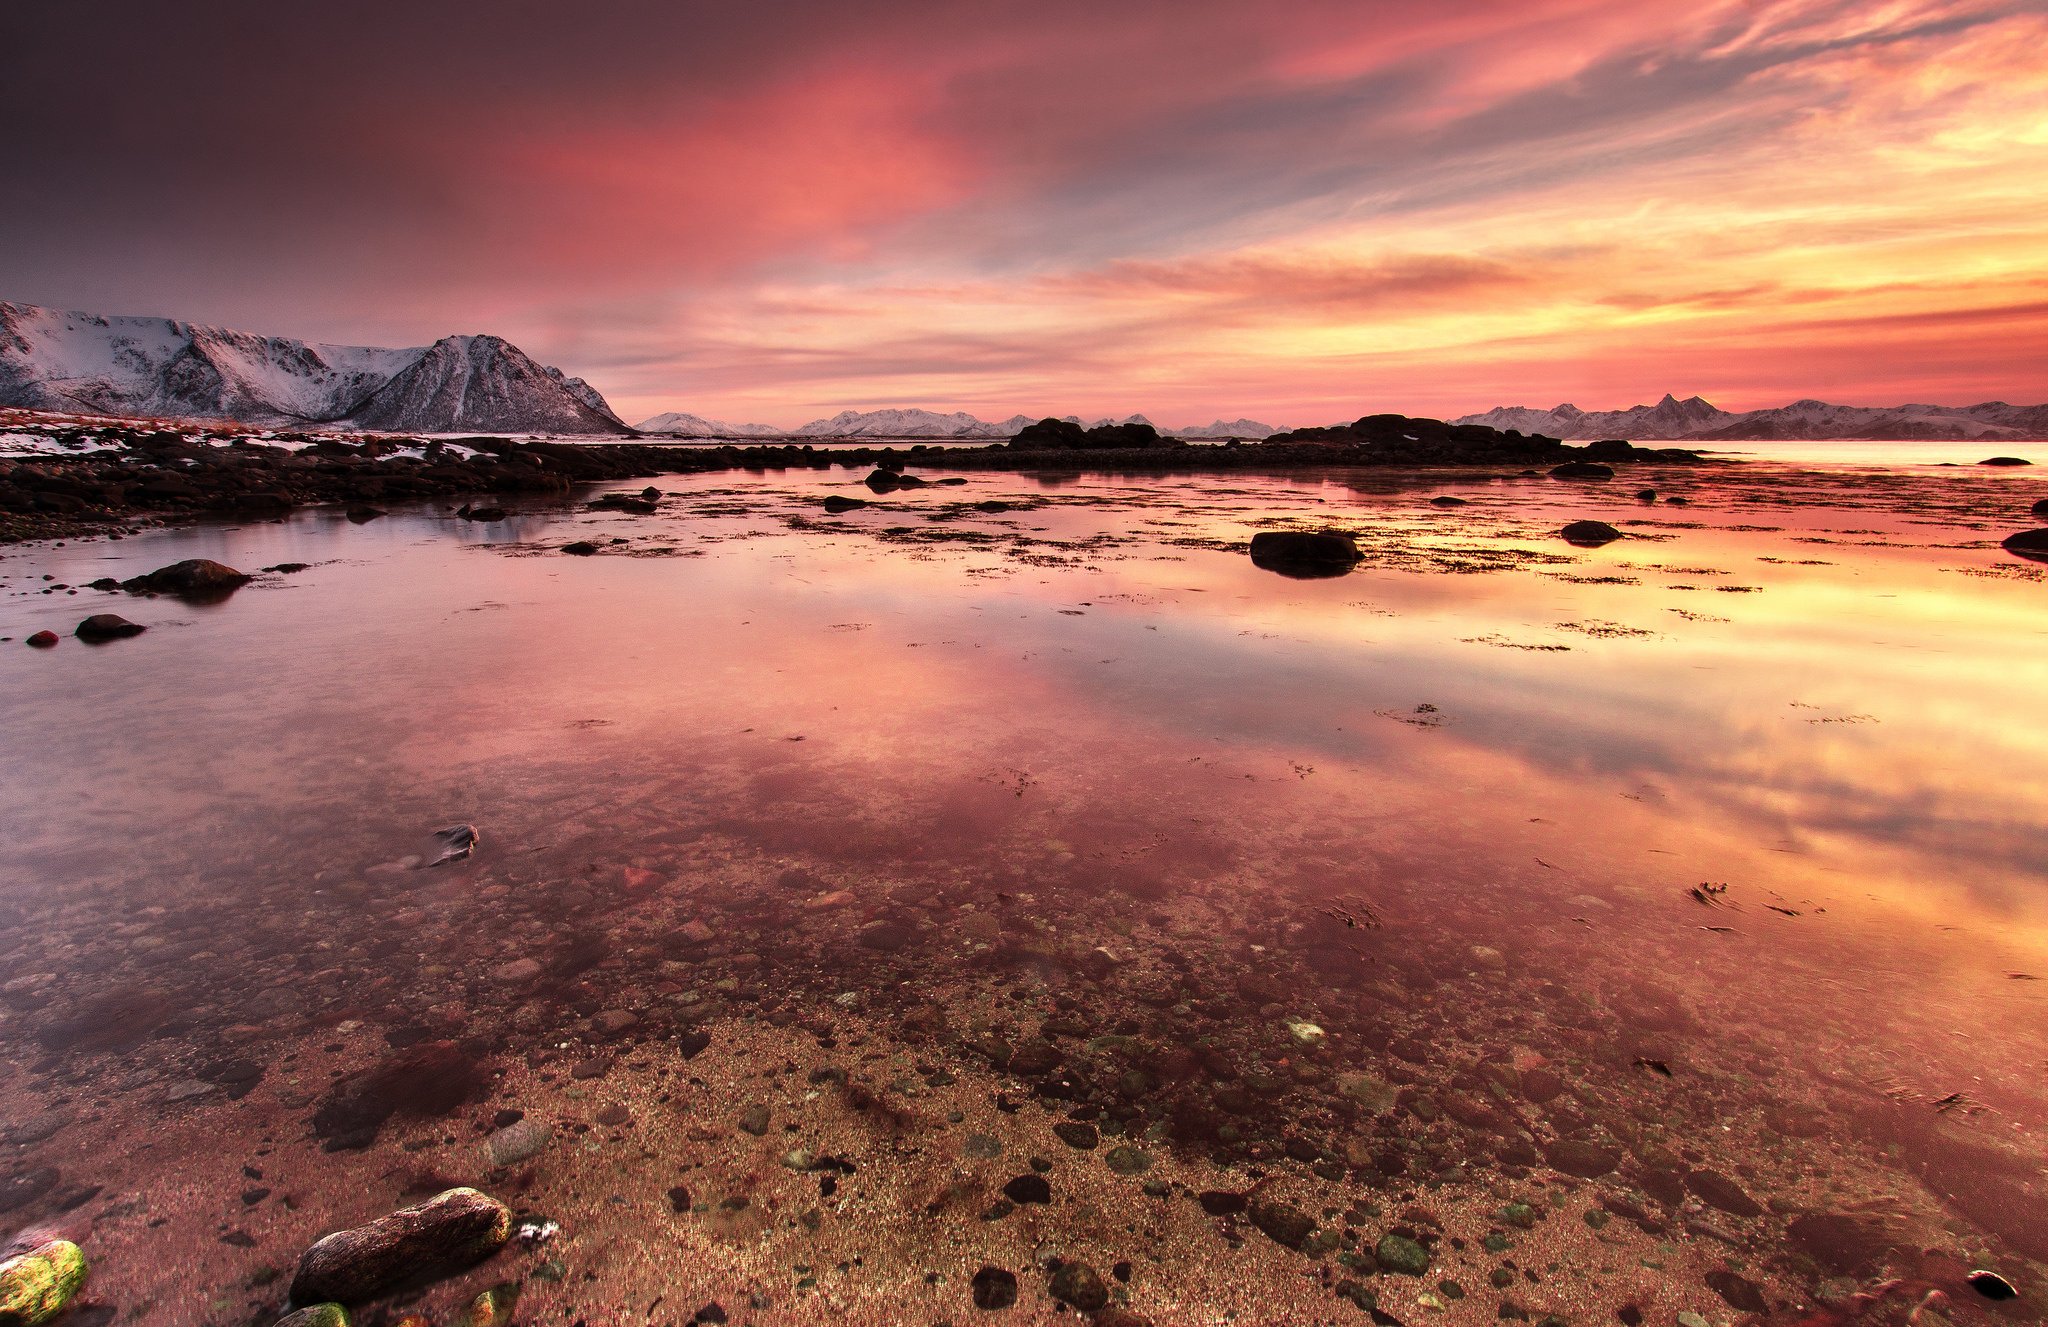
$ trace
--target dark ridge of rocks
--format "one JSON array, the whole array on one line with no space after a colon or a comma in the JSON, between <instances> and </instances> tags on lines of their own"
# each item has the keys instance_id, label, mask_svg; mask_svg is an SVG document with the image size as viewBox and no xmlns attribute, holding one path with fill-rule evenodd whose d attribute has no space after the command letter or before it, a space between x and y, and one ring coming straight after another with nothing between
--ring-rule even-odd
<instances>
[{"instance_id":1,"label":"dark ridge of rocks","mask_svg":"<svg viewBox=\"0 0 2048 1327\"><path fill-rule=\"evenodd\" d=\"M1074 450L1103 451L1187 447L1182 439L1160 435L1152 425L1137 423L1105 424L1088 429L1072 421L1049 417L1026 426L1006 444L1012 450L1025 452Z\"/></svg>"},{"instance_id":2,"label":"dark ridge of rocks","mask_svg":"<svg viewBox=\"0 0 2048 1327\"><path fill-rule=\"evenodd\" d=\"M475 1189L454 1187L418 1205L389 1214L362 1226L328 1235L313 1245L301 1258L289 1292L294 1304L358 1303L404 1285L416 1283L467 1268L496 1252L510 1238L512 1214L507 1207Z\"/></svg>"},{"instance_id":3,"label":"dark ridge of rocks","mask_svg":"<svg viewBox=\"0 0 2048 1327\"><path fill-rule=\"evenodd\" d=\"M1587 460L1579 460L1562 463L1548 470L1549 477L1564 479L1610 480L1615 476L1611 466Z\"/></svg>"},{"instance_id":4,"label":"dark ridge of rocks","mask_svg":"<svg viewBox=\"0 0 2048 1327\"><path fill-rule=\"evenodd\" d=\"M1608 523L1596 520L1582 520L1567 524L1560 531L1560 536L1570 543L1582 547L1598 547L1625 537L1620 530Z\"/></svg>"}]
</instances>

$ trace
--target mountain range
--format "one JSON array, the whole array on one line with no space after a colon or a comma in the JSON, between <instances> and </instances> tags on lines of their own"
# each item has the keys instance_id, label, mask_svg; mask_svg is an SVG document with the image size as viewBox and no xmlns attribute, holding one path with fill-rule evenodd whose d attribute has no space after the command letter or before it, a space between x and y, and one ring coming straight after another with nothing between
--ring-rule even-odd
<instances>
[{"instance_id":1,"label":"mountain range","mask_svg":"<svg viewBox=\"0 0 2048 1327\"><path fill-rule=\"evenodd\" d=\"M864 411L849 410L789 430L761 424L734 424L679 412L661 413L634 426L639 432L698 438L773 438L1008 439L1042 417L1020 414L994 423L960 411L946 414L915 408ZM1183 438L1264 438L1278 431L1272 426L1246 419L1182 428L1159 428L1160 433ZM1087 427L1123 423L1152 424L1144 415L1086 421L1072 415L1061 418Z\"/></svg>"},{"instance_id":2,"label":"mountain range","mask_svg":"<svg viewBox=\"0 0 2048 1327\"><path fill-rule=\"evenodd\" d=\"M490 335L448 336L428 346L399 349L317 344L149 317L110 317L0 302L0 405L116 416L231 421L269 427L334 427L421 433L498 432L557 434L622 434L628 431L599 393L583 381L536 362L510 343Z\"/></svg>"},{"instance_id":3,"label":"mountain range","mask_svg":"<svg viewBox=\"0 0 2048 1327\"><path fill-rule=\"evenodd\" d=\"M1998 401L1963 407L1912 404L1893 407L1839 406L1808 398L1783 407L1738 413L1721 410L1697 395L1682 401L1667 393L1657 405L1588 412L1567 403L1546 411L1524 407L1500 407L1453 421L1574 440L1599 439L1719 441L1866 439L1893 440L1997 439L2028 440L2048 438L2048 405L2014 406Z\"/></svg>"}]
</instances>

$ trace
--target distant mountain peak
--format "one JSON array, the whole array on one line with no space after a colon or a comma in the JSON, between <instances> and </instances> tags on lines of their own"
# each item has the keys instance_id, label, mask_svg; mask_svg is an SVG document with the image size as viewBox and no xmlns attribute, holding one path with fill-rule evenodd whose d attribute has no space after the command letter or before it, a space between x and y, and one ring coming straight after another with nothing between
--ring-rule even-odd
<instances>
[{"instance_id":1,"label":"distant mountain peak","mask_svg":"<svg viewBox=\"0 0 2048 1327\"><path fill-rule=\"evenodd\" d=\"M594 387L533 360L501 337L483 333L444 337L427 346L401 349L315 344L162 318L109 316L0 303L0 404L125 416L227 420L276 427L320 426L410 432L619 433L627 431Z\"/></svg>"},{"instance_id":2,"label":"distant mountain peak","mask_svg":"<svg viewBox=\"0 0 2048 1327\"><path fill-rule=\"evenodd\" d=\"M1963 407L1916 405L1889 407L1839 406L1808 397L1779 408L1736 413L1724 411L1697 395L1681 400L1667 392L1655 406L1638 405L1625 410L1586 412L1567 404L1547 412L1521 407L1500 407L1453 421L1577 440L1611 438L1639 440L1737 441L1766 439L1819 440L1838 438L1914 439L1975 438L2034 439L2048 437L2048 406L2013 406L1998 401Z\"/></svg>"}]
</instances>

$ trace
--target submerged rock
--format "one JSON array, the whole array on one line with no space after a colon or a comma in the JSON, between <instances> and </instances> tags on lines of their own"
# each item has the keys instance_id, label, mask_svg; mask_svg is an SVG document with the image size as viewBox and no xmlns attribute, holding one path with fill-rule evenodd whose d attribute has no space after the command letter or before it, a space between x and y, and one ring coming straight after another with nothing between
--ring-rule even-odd
<instances>
[{"instance_id":1,"label":"submerged rock","mask_svg":"<svg viewBox=\"0 0 2048 1327\"><path fill-rule=\"evenodd\" d=\"M301 1258L289 1295L294 1303L359 1303L400 1285L462 1270L495 1254L510 1237L512 1217L509 1208L477 1190L465 1187L448 1190L421 1204L395 1212L359 1227L328 1235L312 1246Z\"/></svg>"},{"instance_id":2,"label":"submerged rock","mask_svg":"<svg viewBox=\"0 0 2048 1327\"><path fill-rule=\"evenodd\" d=\"M254 578L222 563L206 559L188 559L122 582L120 587L132 593L163 593L189 598L223 598Z\"/></svg>"},{"instance_id":3,"label":"submerged rock","mask_svg":"<svg viewBox=\"0 0 2048 1327\"><path fill-rule=\"evenodd\" d=\"M1078 1261L1063 1263L1052 1276L1049 1289L1053 1298L1083 1312L1093 1312L1103 1308L1109 1303L1109 1291L1106 1284L1092 1266Z\"/></svg>"},{"instance_id":4,"label":"submerged rock","mask_svg":"<svg viewBox=\"0 0 2048 1327\"><path fill-rule=\"evenodd\" d=\"M0 1263L0 1323L16 1327L34 1327L51 1321L63 1312L88 1275L88 1263L77 1245L67 1240L50 1240Z\"/></svg>"},{"instance_id":5,"label":"submerged rock","mask_svg":"<svg viewBox=\"0 0 2048 1327\"><path fill-rule=\"evenodd\" d=\"M595 543L590 541L575 541L562 546L560 551L565 554L575 556L588 556L596 554L599 550L599 546Z\"/></svg>"},{"instance_id":6,"label":"submerged rock","mask_svg":"<svg viewBox=\"0 0 2048 1327\"><path fill-rule=\"evenodd\" d=\"M1382 1268L1409 1276L1421 1276L1427 1271L1432 1258L1427 1248L1415 1240L1390 1233L1382 1237L1375 1246L1374 1257Z\"/></svg>"},{"instance_id":7,"label":"submerged rock","mask_svg":"<svg viewBox=\"0 0 2048 1327\"><path fill-rule=\"evenodd\" d=\"M1608 523L1596 520L1583 520L1569 523L1560 530L1560 536L1570 543L1582 547L1598 547L1625 537L1621 531Z\"/></svg>"},{"instance_id":8,"label":"submerged rock","mask_svg":"<svg viewBox=\"0 0 2048 1327\"><path fill-rule=\"evenodd\" d=\"M2039 517L2048 517L2048 497L2035 501L2031 508L2032 514Z\"/></svg>"},{"instance_id":9,"label":"submerged rock","mask_svg":"<svg viewBox=\"0 0 2048 1327\"><path fill-rule=\"evenodd\" d=\"M1554 1143L1544 1149L1544 1159L1554 1168L1563 1173L1586 1179L1598 1178L1613 1171L1620 1162L1620 1153L1614 1149L1590 1142L1565 1139Z\"/></svg>"},{"instance_id":10,"label":"submerged rock","mask_svg":"<svg viewBox=\"0 0 2048 1327\"><path fill-rule=\"evenodd\" d=\"M1277 1243L1292 1249L1299 1249L1313 1233L1316 1227L1315 1220L1299 1208L1281 1201L1261 1199L1249 1203L1248 1215L1253 1225Z\"/></svg>"},{"instance_id":11,"label":"submerged rock","mask_svg":"<svg viewBox=\"0 0 2048 1327\"><path fill-rule=\"evenodd\" d=\"M530 1159L544 1150L552 1138L552 1129L544 1123L527 1117L490 1133L486 1141L487 1150L493 1165L506 1166Z\"/></svg>"},{"instance_id":12,"label":"submerged rock","mask_svg":"<svg viewBox=\"0 0 2048 1327\"><path fill-rule=\"evenodd\" d=\"M1611 480L1614 475L1613 469L1607 465L1589 461L1570 461L1552 468L1547 472L1551 477L1565 479Z\"/></svg>"},{"instance_id":13,"label":"submerged rock","mask_svg":"<svg viewBox=\"0 0 2048 1327\"><path fill-rule=\"evenodd\" d=\"M1013 1272L987 1264L974 1274L971 1281L971 1295L976 1308L987 1311L1007 1309L1016 1303L1019 1282Z\"/></svg>"},{"instance_id":14,"label":"submerged rock","mask_svg":"<svg viewBox=\"0 0 2048 1327\"><path fill-rule=\"evenodd\" d=\"M382 510L374 507L362 505L348 507L344 515L351 524L364 524L382 517L387 514Z\"/></svg>"},{"instance_id":15,"label":"submerged rock","mask_svg":"<svg viewBox=\"0 0 2048 1327\"><path fill-rule=\"evenodd\" d=\"M339 1079L329 1090L313 1117L313 1130L331 1152L368 1147L385 1121L399 1113L431 1117L446 1115L471 1098L483 1084L476 1062L452 1041L422 1042L386 1057L376 1065Z\"/></svg>"},{"instance_id":16,"label":"submerged rock","mask_svg":"<svg viewBox=\"0 0 2048 1327\"><path fill-rule=\"evenodd\" d=\"M332 1303L323 1303L300 1309L279 1320L273 1327L350 1327L350 1318L343 1305Z\"/></svg>"},{"instance_id":17,"label":"submerged rock","mask_svg":"<svg viewBox=\"0 0 2048 1327\"><path fill-rule=\"evenodd\" d=\"M2009 467L2027 466L2033 463L2023 458L2008 456L1994 456L1977 462L1980 466Z\"/></svg>"},{"instance_id":18,"label":"submerged rock","mask_svg":"<svg viewBox=\"0 0 2048 1327\"><path fill-rule=\"evenodd\" d=\"M2013 534L2002 541L2002 547L2015 555L2037 561L2048 561L2048 529L2036 529Z\"/></svg>"},{"instance_id":19,"label":"submerged rock","mask_svg":"<svg viewBox=\"0 0 2048 1327\"><path fill-rule=\"evenodd\" d=\"M1762 1216L1764 1208L1731 1179L1713 1170L1703 1169L1688 1173L1685 1182L1687 1188L1709 1205L1729 1214L1746 1218Z\"/></svg>"},{"instance_id":20,"label":"submerged rock","mask_svg":"<svg viewBox=\"0 0 2048 1327\"><path fill-rule=\"evenodd\" d=\"M80 622L74 632L76 638L89 643L100 643L141 634L147 628L115 614L95 614Z\"/></svg>"},{"instance_id":21,"label":"submerged rock","mask_svg":"<svg viewBox=\"0 0 2048 1327\"><path fill-rule=\"evenodd\" d=\"M1364 558L1350 535L1332 532L1263 531L1252 536L1249 551L1252 562L1263 569L1298 578L1310 578L1343 575Z\"/></svg>"},{"instance_id":22,"label":"submerged rock","mask_svg":"<svg viewBox=\"0 0 2048 1327\"><path fill-rule=\"evenodd\" d=\"M870 501L833 493L823 498L823 508L827 513L838 514L867 507Z\"/></svg>"}]
</instances>

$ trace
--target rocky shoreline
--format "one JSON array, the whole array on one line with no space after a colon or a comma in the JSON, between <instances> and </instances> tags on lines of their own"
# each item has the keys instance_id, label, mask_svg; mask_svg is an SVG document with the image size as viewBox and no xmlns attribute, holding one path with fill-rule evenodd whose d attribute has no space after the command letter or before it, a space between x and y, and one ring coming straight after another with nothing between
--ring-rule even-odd
<instances>
[{"instance_id":1,"label":"rocky shoreline","mask_svg":"<svg viewBox=\"0 0 2048 1327\"><path fill-rule=\"evenodd\" d=\"M767 468L826 469L840 466L1038 473L1093 469L1159 475L1397 466L1518 467L1621 462L1696 463L1703 458L1683 449L1642 449L1618 440L1573 447L1556 439L1380 415L1344 428L1277 435L1266 443L1193 446L1166 438L1118 435L1085 441L1020 439L984 447L894 446L820 449L802 444L710 447L635 443L581 444L488 437L426 440L377 436L298 433L251 434L227 430L79 421L12 411L0 429L39 444L29 455L0 456L0 543L109 534L212 518L272 518L308 505L343 504L370 520L380 503L568 493L576 485L656 476Z\"/></svg>"}]
</instances>

